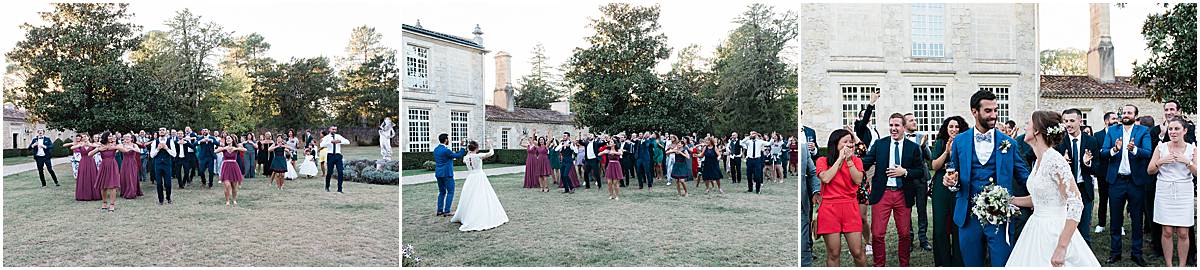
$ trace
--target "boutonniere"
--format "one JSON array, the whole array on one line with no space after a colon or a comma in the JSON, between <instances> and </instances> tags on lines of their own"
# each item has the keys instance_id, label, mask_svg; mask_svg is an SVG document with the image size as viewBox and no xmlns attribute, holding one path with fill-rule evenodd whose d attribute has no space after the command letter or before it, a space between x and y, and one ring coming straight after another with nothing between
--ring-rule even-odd
<instances>
[{"instance_id":1,"label":"boutonniere","mask_svg":"<svg viewBox=\"0 0 1200 270\"><path fill-rule=\"evenodd\" d=\"M1007 140L1003 140L1000 145L1000 149L1002 154L1006 154L1008 153L1008 149L1011 147L1011 143Z\"/></svg>"}]
</instances>

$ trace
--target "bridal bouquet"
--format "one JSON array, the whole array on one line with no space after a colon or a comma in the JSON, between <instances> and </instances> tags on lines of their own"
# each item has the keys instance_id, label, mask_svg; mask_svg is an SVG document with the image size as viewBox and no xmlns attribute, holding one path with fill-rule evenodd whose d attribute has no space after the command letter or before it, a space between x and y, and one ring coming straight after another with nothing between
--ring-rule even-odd
<instances>
[{"instance_id":1,"label":"bridal bouquet","mask_svg":"<svg viewBox=\"0 0 1200 270\"><path fill-rule=\"evenodd\" d=\"M984 187L981 192L972 198L974 205L971 209L971 213L977 217L981 224L1001 225L1007 222L1013 217L1017 216L1020 212L1018 207L1010 203L1013 196L1004 188L995 184L994 179L989 178L990 184Z\"/></svg>"}]
</instances>

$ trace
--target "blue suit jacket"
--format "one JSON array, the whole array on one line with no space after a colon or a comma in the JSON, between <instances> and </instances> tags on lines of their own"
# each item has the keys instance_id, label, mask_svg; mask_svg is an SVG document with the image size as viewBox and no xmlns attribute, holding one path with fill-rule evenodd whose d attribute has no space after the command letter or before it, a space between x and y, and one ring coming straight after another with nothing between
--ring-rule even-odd
<instances>
[{"instance_id":1,"label":"blue suit jacket","mask_svg":"<svg viewBox=\"0 0 1200 270\"><path fill-rule=\"evenodd\" d=\"M44 152L46 157L50 157L53 149L55 145L50 141L48 137L42 137L41 140L43 145L45 145ZM36 158L37 148L33 145L38 142L36 140L31 142L29 148L32 152L32 153Z\"/></svg>"},{"instance_id":2,"label":"blue suit jacket","mask_svg":"<svg viewBox=\"0 0 1200 270\"><path fill-rule=\"evenodd\" d=\"M1152 180L1147 172L1148 163L1152 155L1151 141L1148 128L1144 126L1135 124L1132 129L1129 141L1134 142L1138 152L1133 154L1130 163L1131 175L1135 185L1143 185L1148 183ZM1105 129L1106 130L1101 149L1102 154L1107 156L1108 167L1106 174L1107 182L1111 184L1115 182L1119 172L1121 161L1125 157L1119 150L1116 155L1111 155L1110 151L1118 139L1122 139L1123 135L1123 128L1121 124L1116 124ZM1122 141L1123 145L1129 143Z\"/></svg>"},{"instance_id":3,"label":"blue suit jacket","mask_svg":"<svg viewBox=\"0 0 1200 270\"><path fill-rule=\"evenodd\" d=\"M453 161L454 159L463 157L466 153L465 148L456 153L452 151L444 145L438 145L435 149L433 153L436 164L435 177L453 177Z\"/></svg>"},{"instance_id":4,"label":"blue suit jacket","mask_svg":"<svg viewBox=\"0 0 1200 270\"><path fill-rule=\"evenodd\" d=\"M212 159L216 157L214 152L217 141L215 137L209 136L197 136L194 144L197 148L196 154L199 159ZM207 142L202 142L199 140L205 139L205 137L213 141Z\"/></svg>"},{"instance_id":5,"label":"blue suit jacket","mask_svg":"<svg viewBox=\"0 0 1200 270\"><path fill-rule=\"evenodd\" d=\"M971 190L970 179L972 165L971 162L979 162L976 156L974 141L974 128L955 136L953 147L950 157L956 166L959 173L960 190L955 194L956 200L953 215L953 220L958 227L963 227L968 216L968 205L971 195L978 192ZM1019 153L1017 142L1010 137L1000 132L995 132L993 153L996 165L996 175L994 179L996 184L1009 190L1010 194L1014 193L1014 180L1023 185L1028 178L1029 170ZM1007 151L1000 150L1005 141L1009 144Z\"/></svg>"}]
</instances>

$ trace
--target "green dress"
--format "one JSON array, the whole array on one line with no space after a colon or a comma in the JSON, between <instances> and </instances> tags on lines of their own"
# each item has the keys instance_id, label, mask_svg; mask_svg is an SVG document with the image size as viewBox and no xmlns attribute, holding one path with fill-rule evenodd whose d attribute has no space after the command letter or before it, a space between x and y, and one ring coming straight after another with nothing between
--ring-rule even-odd
<instances>
[{"instance_id":1,"label":"green dress","mask_svg":"<svg viewBox=\"0 0 1200 270\"><path fill-rule=\"evenodd\" d=\"M933 250L935 258L935 266L962 267L963 265L959 244L957 228L953 225L952 216L956 202L955 194L951 193L941 180L947 171L943 168L935 171L931 182L932 198ZM935 160L946 151L946 140L938 139L933 143L932 156Z\"/></svg>"},{"instance_id":2,"label":"green dress","mask_svg":"<svg viewBox=\"0 0 1200 270\"><path fill-rule=\"evenodd\" d=\"M656 139L651 139L651 144L654 146L652 147L653 153L653 158L654 156L653 163L656 164L663 164L664 160L664 154L663 150L659 145L659 141Z\"/></svg>"},{"instance_id":3,"label":"green dress","mask_svg":"<svg viewBox=\"0 0 1200 270\"><path fill-rule=\"evenodd\" d=\"M555 148L550 148L550 149L547 154L548 160L549 158L550 165L552 169L559 169L561 164L560 152L552 150Z\"/></svg>"}]
</instances>

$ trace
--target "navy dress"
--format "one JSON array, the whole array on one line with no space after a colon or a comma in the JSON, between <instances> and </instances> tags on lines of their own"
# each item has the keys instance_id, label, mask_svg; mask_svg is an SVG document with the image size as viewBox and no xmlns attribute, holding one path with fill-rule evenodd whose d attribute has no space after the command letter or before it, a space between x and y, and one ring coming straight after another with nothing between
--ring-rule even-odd
<instances>
[{"instance_id":1,"label":"navy dress","mask_svg":"<svg viewBox=\"0 0 1200 270\"><path fill-rule=\"evenodd\" d=\"M273 156L271 160L271 172L286 173L287 171L287 160L284 155L285 148L281 147L274 149Z\"/></svg>"},{"instance_id":2,"label":"navy dress","mask_svg":"<svg viewBox=\"0 0 1200 270\"><path fill-rule=\"evenodd\" d=\"M719 158L715 150L709 148L704 151L703 156L704 160L702 162L701 167L702 176L704 180L718 180L723 178L719 164Z\"/></svg>"}]
</instances>

